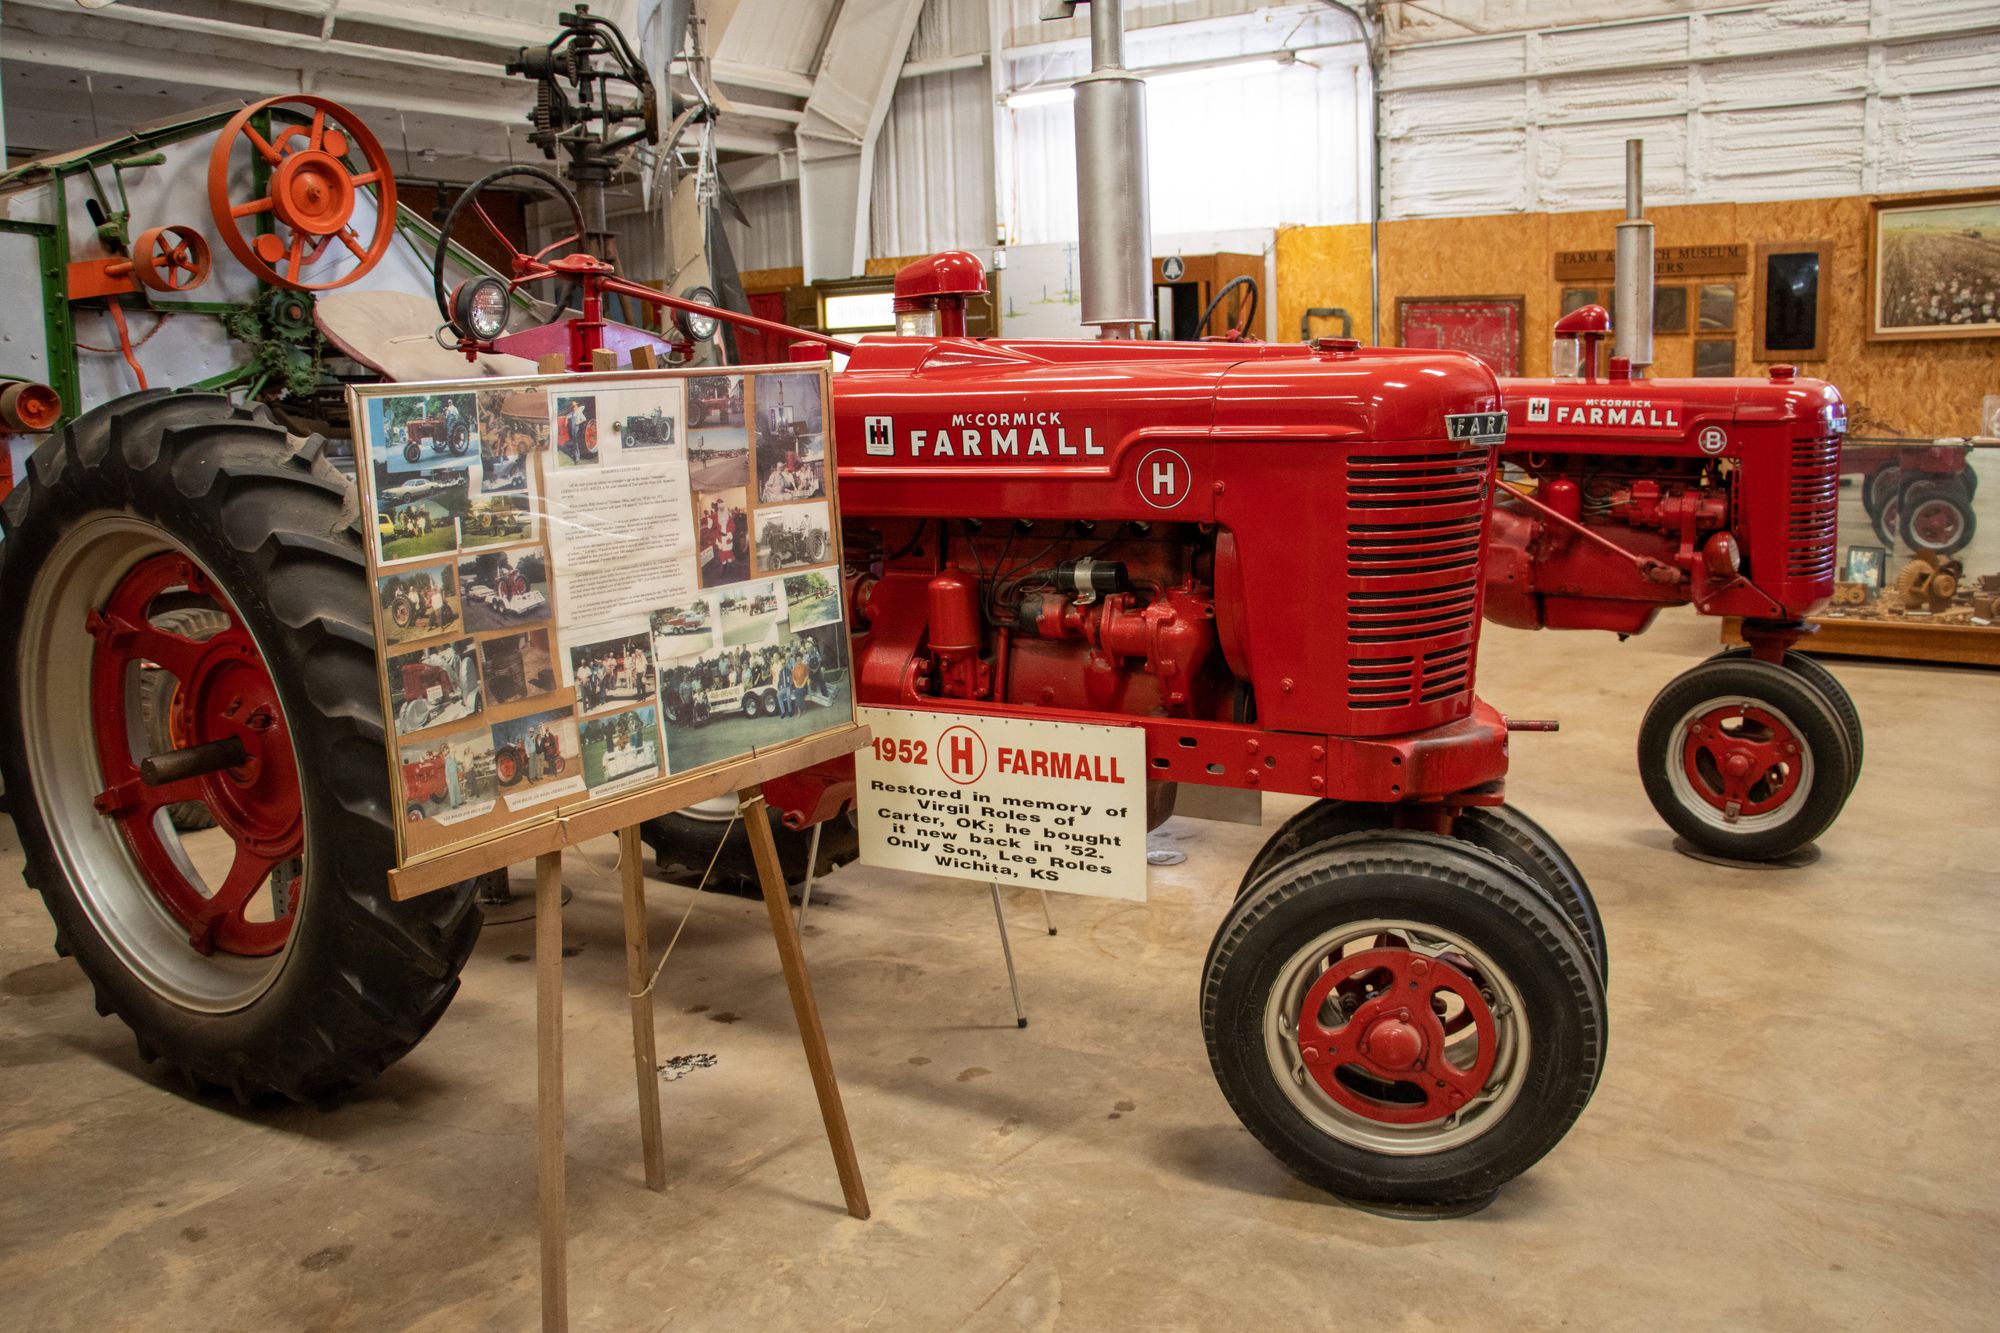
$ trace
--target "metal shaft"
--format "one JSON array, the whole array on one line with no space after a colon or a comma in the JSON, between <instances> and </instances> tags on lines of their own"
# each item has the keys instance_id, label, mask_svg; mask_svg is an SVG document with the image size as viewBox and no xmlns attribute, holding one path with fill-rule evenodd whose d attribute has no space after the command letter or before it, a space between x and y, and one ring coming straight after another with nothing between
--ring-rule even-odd
<instances>
[{"instance_id":1,"label":"metal shaft","mask_svg":"<svg viewBox=\"0 0 2000 1333\"><path fill-rule=\"evenodd\" d=\"M244 744L239 737L229 736L222 739L149 756L142 760L139 767L142 781L148 786L160 786L239 766L245 762L247 756Z\"/></svg>"},{"instance_id":2,"label":"metal shaft","mask_svg":"<svg viewBox=\"0 0 2000 1333\"><path fill-rule=\"evenodd\" d=\"M1024 1028L1029 1024L1022 1005L1015 965L1012 956L1007 927L1003 911L999 885L996 880L989 884L1015 1012L1017 1019L1017 1027Z\"/></svg>"}]
</instances>

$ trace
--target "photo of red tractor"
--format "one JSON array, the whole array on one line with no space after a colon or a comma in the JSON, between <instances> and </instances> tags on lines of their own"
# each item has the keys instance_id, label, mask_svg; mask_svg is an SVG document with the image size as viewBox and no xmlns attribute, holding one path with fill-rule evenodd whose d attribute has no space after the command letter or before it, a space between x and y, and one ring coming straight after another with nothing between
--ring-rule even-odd
<instances>
[{"instance_id":1,"label":"photo of red tractor","mask_svg":"<svg viewBox=\"0 0 2000 1333\"><path fill-rule=\"evenodd\" d=\"M531 729L526 737L498 747L494 752L494 769L497 780L502 787L512 787L531 774L531 759L539 766L539 777L560 776L566 771L567 761L561 750L559 739L553 730L538 727Z\"/></svg>"}]
</instances>

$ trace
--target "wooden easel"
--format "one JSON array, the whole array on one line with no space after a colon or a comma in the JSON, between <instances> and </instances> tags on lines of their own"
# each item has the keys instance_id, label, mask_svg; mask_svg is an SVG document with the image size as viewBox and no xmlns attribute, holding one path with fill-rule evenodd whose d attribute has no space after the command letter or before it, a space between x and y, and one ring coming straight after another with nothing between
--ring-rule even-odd
<instances>
[{"instance_id":1,"label":"wooden easel","mask_svg":"<svg viewBox=\"0 0 2000 1333\"><path fill-rule=\"evenodd\" d=\"M765 806L760 783L867 745L868 728L848 725L754 754L746 759L557 818L493 841L390 873L391 897L401 900L533 856L536 867L535 969L537 997L537 1152L543 1329L567 1330L567 1222L564 1134L562 912L561 852L567 846L615 832L619 839L627 966L645 1174L649 1189L665 1189L665 1167L639 829L643 822L735 789L750 842L790 998L849 1215L867 1219L869 1206Z\"/></svg>"}]
</instances>

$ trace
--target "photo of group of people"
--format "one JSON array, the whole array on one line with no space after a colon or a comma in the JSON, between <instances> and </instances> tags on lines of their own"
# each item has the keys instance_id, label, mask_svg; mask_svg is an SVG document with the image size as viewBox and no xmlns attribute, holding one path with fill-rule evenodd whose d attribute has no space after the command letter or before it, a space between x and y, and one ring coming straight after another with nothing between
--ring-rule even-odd
<instances>
[{"instance_id":1,"label":"photo of group of people","mask_svg":"<svg viewBox=\"0 0 2000 1333\"><path fill-rule=\"evenodd\" d=\"M376 615L405 828L405 858L481 838L570 797L639 786L851 720L852 692L826 461L824 371L784 371L438 389L421 393L357 391L368 465L360 477L376 514ZM687 593L661 606L642 592L613 609L599 581L580 595L560 524L588 520L598 507L575 497L661 483L670 498L685 484L694 555L680 581L650 585Z\"/></svg>"}]
</instances>

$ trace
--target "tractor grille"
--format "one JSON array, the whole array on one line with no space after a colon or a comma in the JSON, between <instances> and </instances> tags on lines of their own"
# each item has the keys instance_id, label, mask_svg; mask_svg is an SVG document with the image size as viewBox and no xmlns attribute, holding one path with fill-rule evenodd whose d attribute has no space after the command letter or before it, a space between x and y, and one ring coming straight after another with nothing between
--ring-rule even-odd
<instances>
[{"instance_id":1,"label":"tractor grille","mask_svg":"<svg viewBox=\"0 0 2000 1333\"><path fill-rule=\"evenodd\" d=\"M1414 444L1372 446L1351 456L1347 465L1347 635L1346 694L1350 709L1374 711L1445 703L1470 692L1481 586L1480 563L1492 462L1491 449Z\"/></svg>"},{"instance_id":2,"label":"tractor grille","mask_svg":"<svg viewBox=\"0 0 2000 1333\"><path fill-rule=\"evenodd\" d=\"M1790 578L1831 579L1835 568L1838 474L1841 441L1838 435L1793 443L1785 572Z\"/></svg>"}]
</instances>

